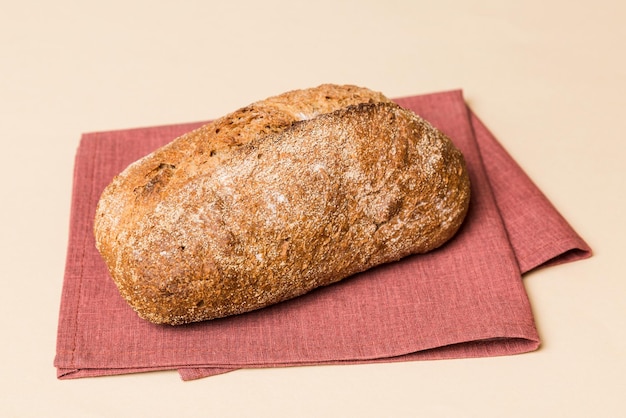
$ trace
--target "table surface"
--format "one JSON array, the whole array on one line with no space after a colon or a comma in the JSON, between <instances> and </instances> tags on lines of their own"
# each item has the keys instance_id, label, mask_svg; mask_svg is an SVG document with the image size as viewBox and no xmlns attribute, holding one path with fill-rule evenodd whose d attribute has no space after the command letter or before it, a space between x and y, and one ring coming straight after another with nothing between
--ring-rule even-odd
<instances>
[{"instance_id":1,"label":"table surface","mask_svg":"<svg viewBox=\"0 0 626 418\"><path fill-rule=\"evenodd\" d=\"M400 1L225 1L221 2L113 0L99 3L59 0L52 2L4 2L0 16L0 119L2 128L1 276L0 319L5 341L0 346L0 417L175 416L361 417L402 416L455 417L610 417L626 414L626 289L621 238L626 235L624 111L626 107L626 5L615 0L579 1ZM543 343L537 352L507 357L349 366L299 367L240 371L184 383L174 371L63 381L58 381L52 364L68 233L73 161L81 133L212 119L256 100L288 90L329 82L359 84L395 97L462 88L470 105L594 250L593 258L531 273L524 278Z\"/></svg>"}]
</instances>

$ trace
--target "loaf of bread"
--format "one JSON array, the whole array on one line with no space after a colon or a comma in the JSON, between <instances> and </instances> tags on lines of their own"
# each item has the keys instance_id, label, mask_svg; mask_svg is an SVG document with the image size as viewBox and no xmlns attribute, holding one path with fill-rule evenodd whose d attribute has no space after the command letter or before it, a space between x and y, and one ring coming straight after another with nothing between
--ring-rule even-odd
<instances>
[{"instance_id":1,"label":"loaf of bread","mask_svg":"<svg viewBox=\"0 0 626 418\"><path fill-rule=\"evenodd\" d=\"M122 296L142 318L155 323L180 324L240 314L290 299L383 263L435 249L451 238L461 225L469 206L470 184L463 157L447 137L413 112L403 109L379 93L353 86L324 85L310 89L293 91L249 105L178 138L136 162L116 177L101 195L95 218L96 243Z\"/></svg>"}]
</instances>

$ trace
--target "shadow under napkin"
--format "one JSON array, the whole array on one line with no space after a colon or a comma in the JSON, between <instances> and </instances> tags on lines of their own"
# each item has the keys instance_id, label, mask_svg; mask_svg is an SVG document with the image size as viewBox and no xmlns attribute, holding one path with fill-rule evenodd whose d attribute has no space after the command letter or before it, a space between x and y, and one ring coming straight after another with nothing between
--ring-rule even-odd
<instances>
[{"instance_id":1,"label":"shadow under napkin","mask_svg":"<svg viewBox=\"0 0 626 418\"><path fill-rule=\"evenodd\" d=\"M61 303L55 364L58 377L62 379L160 370L177 369L184 380L205 377L244 367L270 367L324 364L340 364L509 355L535 350L540 344L521 274L539 266L577 260L592 255L589 248L466 105L460 90L396 99L399 104L416 112L449 136L465 156L472 183L472 200L468 217L458 234L443 247L428 254L408 257L398 262L383 265L295 299L247 314L177 327L152 324L139 318L120 296L94 244L92 228L95 209L100 193L113 177L132 162L200 124L188 124L84 134L76 156L69 243Z\"/></svg>"}]
</instances>

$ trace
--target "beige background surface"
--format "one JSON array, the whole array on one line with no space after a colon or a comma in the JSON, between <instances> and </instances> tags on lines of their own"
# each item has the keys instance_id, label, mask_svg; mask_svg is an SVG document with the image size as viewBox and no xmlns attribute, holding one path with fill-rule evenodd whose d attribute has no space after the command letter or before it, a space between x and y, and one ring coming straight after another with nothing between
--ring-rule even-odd
<instances>
[{"instance_id":1,"label":"beige background surface","mask_svg":"<svg viewBox=\"0 0 626 418\"><path fill-rule=\"evenodd\" d=\"M0 322L3 337L0 346L0 417L67 417L170 416L375 417L611 417L626 416L626 277L624 265L625 198L626 10L623 2L615 0L577 1L538 0L524 1L330 1L135 1L0 1L0 122L1 130L0 221ZM83 132L196 121L216 117L252 101L290 89L311 86L324 82L353 83L379 90L394 97L463 87L469 103L595 251L593 259L531 273L525 280L544 345L539 351L512 357L370 365L244 370L193 382L181 382L174 371L57 382L52 364L67 239L74 153Z\"/></svg>"}]
</instances>

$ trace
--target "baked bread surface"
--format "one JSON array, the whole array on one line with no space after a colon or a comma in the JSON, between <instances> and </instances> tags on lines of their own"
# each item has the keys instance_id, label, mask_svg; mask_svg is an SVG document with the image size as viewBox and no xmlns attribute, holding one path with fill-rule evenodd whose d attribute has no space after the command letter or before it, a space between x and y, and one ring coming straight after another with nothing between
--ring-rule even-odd
<instances>
[{"instance_id":1,"label":"baked bread surface","mask_svg":"<svg viewBox=\"0 0 626 418\"><path fill-rule=\"evenodd\" d=\"M120 292L141 317L155 323L182 324L248 312L292 298L380 264L437 248L455 235L467 212L471 190L463 157L447 137L412 112L399 107L379 93L353 86L323 85L315 88L290 92L252 104L178 138L130 166L105 189L98 204L95 221L96 243Z\"/></svg>"}]
</instances>

